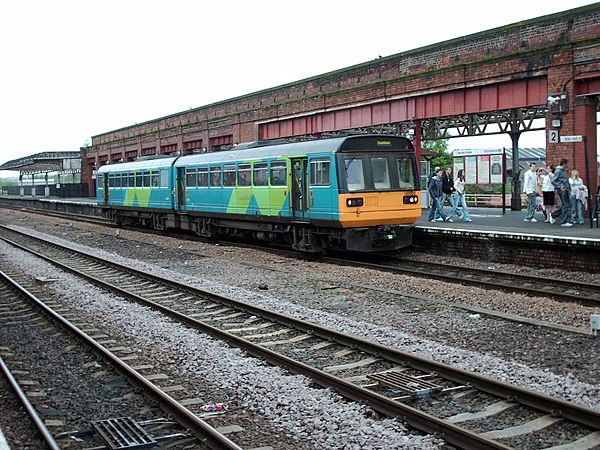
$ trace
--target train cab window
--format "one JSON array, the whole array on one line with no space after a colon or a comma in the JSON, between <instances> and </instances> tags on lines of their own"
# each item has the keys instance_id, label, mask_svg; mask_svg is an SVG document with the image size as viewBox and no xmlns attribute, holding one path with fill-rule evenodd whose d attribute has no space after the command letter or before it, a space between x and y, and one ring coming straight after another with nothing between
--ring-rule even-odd
<instances>
[{"instance_id":1,"label":"train cab window","mask_svg":"<svg viewBox=\"0 0 600 450\"><path fill-rule=\"evenodd\" d=\"M210 186L213 187L221 187L222 175L222 170L220 166L211 166L210 169Z\"/></svg>"},{"instance_id":2,"label":"train cab window","mask_svg":"<svg viewBox=\"0 0 600 450\"><path fill-rule=\"evenodd\" d=\"M415 189L415 181L414 176L413 161L410 155L402 158L398 158L396 161L399 183L401 189Z\"/></svg>"},{"instance_id":3,"label":"train cab window","mask_svg":"<svg viewBox=\"0 0 600 450\"><path fill-rule=\"evenodd\" d=\"M268 186L268 163L253 163L253 182L254 186Z\"/></svg>"},{"instance_id":4,"label":"train cab window","mask_svg":"<svg viewBox=\"0 0 600 450\"><path fill-rule=\"evenodd\" d=\"M238 186L246 187L247 186L251 186L251 165L249 164L239 164L238 167Z\"/></svg>"},{"instance_id":5,"label":"train cab window","mask_svg":"<svg viewBox=\"0 0 600 450\"><path fill-rule=\"evenodd\" d=\"M135 175L135 187L142 187L142 174L141 172L137 172Z\"/></svg>"},{"instance_id":6,"label":"train cab window","mask_svg":"<svg viewBox=\"0 0 600 450\"><path fill-rule=\"evenodd\" d=\"M146 171L142 173L142 186L145 187L150 187L150 172Z\"/></svg>"},{"instance_id":7,"label":"train cab window","mask_svg":"<svg viewBox=\"0 0 600 450\"><path fill-rule=\"evenodd\" d=\"M349 157L345 157L344 160L344 173L345 173L348 191L357 191L365 189L365 181L363 165L363 161L361 158Z\"/></svg>"},{"instance_id":8,"label":"train cab window","mask_svg":"<svg viewBox=\"0 0 600 450\"><path fill-rule=\"evenodd\" d=\"M380 157L371 157L371 166L373 177L375 189L380 190L384 190L391 189L391 182L388 162L388 158L384 156Z\"/></svg>"},{"instance_id":9,"label":"train cab window","mask_svg":"<svg viewBox=\"0 0 600 450\"><path fill-rule=\"evenodd\" d=\"M168 188L169 186L169 169L160 169L160 178L159 183L161 188Z\"/></svg>"},{"instance_id":10,"label":"train cab window","mask_svg":"<svg viewBox=\"0 0 600 450\"><path fill-rule=\"evenodd\" d=\"M203 187L208 187L209 183L208 171L208 167L202 167L198 168L198 186Z\"/></svg>"},{"instance_id":11,"label":"train cab window","mask_svg":"<svg viewBox=\"0 0 600 450\"><path fill-rule=\"evenodd\" d=\"M197 186L196 173L196 168L187 168L186 171L186 185L188 188L192 188Z\"/></svg>"},{"instance_id":12,"label":"train cab window","mask_svg":"<svg viewBox=\"0 0 600 450\"><path fill-rule=\"evenodd\" d=\"M286 176L287 170L286 165L286 161L271 161L270 178L270 182L271 186L287 186L286 180Z\"/></svg>"},{"instance_id":13,"label":"train cab window","mask_svg":"<svg viewBox=\"0 0 600 450\"><path fill-rule=\"evenodd\" d=\"M150 174L151 182L151 186L154 187L158 187L159 185L159 175L157 171L152 171Z\"/></svg>"},{"instance_id":14,"label":"train cab window","mask_svg":"<svg viewBox=\"0 0 600 450\"><path fill-rule=\"evenodd\" d=\"M135 187L135 173L129 173L128 176L128 187Z\"/></svg>"},{"instance_id":15,"label":"train cab window","mask_svg":"<svg viewBox=\"0 0 600 450\"><path fill-rule=\"evenodd\" d=\"M311 160L310 165L310 186L325 186L330 185L330 159L318 159L316 160Z\"/></svg>"},{"instance_id":16,"label":"train cab window","mask_svg":"<svg viewBox=\"0 0 600 450\"><path fill-rule=\"evenodd\" d=\"M228 187L235 187L236 183L236 169L235 165L224 165L223 170L223 186Z\"/></svg>"}]
</instances>

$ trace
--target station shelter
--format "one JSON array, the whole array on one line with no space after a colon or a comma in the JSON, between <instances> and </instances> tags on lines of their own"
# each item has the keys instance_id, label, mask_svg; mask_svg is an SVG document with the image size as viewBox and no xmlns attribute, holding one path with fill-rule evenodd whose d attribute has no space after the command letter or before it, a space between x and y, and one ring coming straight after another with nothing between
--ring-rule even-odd
<instances>
[{"instance_id":1,"label":"station shelter","mask_svg":"<svg viewBox=\"0 0 600 450\"><path fill-rule=\"evenodd\" d=\"M2 195L12 195L42 197L88 197L87 184L81 182L81 151L66 151L64 152L44 152L35 154L6 162L0 166L0 170L13 171L19 171L19 180L17 186L2 186Z\"/></svg>"}]
</instances>

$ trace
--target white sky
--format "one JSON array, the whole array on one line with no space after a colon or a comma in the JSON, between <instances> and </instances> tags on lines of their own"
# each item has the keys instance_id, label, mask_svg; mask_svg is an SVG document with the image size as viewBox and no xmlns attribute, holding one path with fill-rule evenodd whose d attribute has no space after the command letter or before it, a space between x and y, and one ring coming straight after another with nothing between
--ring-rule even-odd
<instances>
[{"instance_id":1,"label":"white sky","mask_svg":"<svg viewBox=\"0 0 600 450\"><path fill-rule=\"evenodd\" d=\"M44 151L76 151L97 134L361 63L367 61L508 24L590 4L594 1L506 0L500 2L423 0L416 2L393 0L307 0L286 2L271 0L172 0L168 1L146 0L7 0L0 3L0 163ZM450 148L511 146L509 136L503 135L484 138L450 139ZM522 134L520 147L545 146L544 132Z\"/></svg>"}]
</instances>

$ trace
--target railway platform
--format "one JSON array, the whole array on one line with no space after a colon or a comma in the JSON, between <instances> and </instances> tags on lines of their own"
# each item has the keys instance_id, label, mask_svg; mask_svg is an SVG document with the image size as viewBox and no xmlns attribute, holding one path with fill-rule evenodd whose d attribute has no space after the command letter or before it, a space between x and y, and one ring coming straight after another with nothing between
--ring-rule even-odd
<instances>
[{"instance_id":1,"label":"railway platform","mask_svg":"<svg viewBox=\"0 0 600 450\"><path fill-rule=\"evenodd\" d=\"M453 222L428 222L428 217L431 209L424 209L421 218L417 221L416 226L424 228L456 230L455 232L463 231L467 232L471 231L490 232L498 232L510 234L517 234L548 237L552 236L566 238L593 239L600 240L600 231L597 221L592 221L592 228L589 217L584 218L584 225L577 224L570 227L561 227L559 217L554 224L544 223L545 219L542 212L536 212L534 217L538 222L525 222L526 209L519 211L511 211L509 207L504 210L500 208L481 207L477 208L469 208L469 213L473 222L460 221L456 215ZM449 207L444 207L444 212L449 213Z\"/></svg>"}]
</instances>

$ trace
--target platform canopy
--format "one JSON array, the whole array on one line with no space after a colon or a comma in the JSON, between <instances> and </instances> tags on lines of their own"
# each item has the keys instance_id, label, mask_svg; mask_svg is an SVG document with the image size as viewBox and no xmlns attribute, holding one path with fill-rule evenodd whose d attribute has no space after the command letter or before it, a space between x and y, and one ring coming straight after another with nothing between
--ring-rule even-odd
<instances>
[{"instance_id":1,"label":"platform canopy","mask_svg":"<svg viewBox=\"0 0 600 450\"><path fill-rule=\"evenodd\" d=\"M0 170L10 170L28 174L36 173L59 172L81 172L81 153L78 151L67 151L65 152L43 152L9 161L0 166Z\"/></svg>"}]
</instances>

